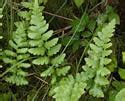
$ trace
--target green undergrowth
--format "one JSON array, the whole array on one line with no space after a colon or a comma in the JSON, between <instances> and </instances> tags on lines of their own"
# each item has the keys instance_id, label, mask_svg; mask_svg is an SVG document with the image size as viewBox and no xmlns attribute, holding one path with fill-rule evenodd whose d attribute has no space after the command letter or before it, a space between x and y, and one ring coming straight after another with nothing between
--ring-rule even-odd
<instances>
[{"instance_id":1,"label":"green undergrowth","mask_svg":"<svg viewBox=\"0 0 125 101\"><path fill-rule=\"evenodd\" d=\"M117 55L118 51L117 48L119 44L118 39L115 32L116 25L119 25L119 17L115 8L117 6L113 1L113 5L108 5L107 0L103 0L100 2L97 0L92 1L86 0L59 0L32 0L20 2L16 0L14 2L5 0L1 9L0 7L0 37L1 41L0 52L0 101L11 101L9 100L18 101L117 101L120 99L124 101L124 94L125 90L124 81L124 68L118 68L119 61L117 59ZM123 63L124 61L124 51L123 54Z\"/></svg>"}]
</instances>

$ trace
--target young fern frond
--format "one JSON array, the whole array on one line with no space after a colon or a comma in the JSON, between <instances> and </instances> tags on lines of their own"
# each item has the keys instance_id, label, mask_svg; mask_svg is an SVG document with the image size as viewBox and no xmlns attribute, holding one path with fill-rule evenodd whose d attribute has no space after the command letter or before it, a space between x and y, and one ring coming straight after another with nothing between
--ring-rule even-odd
<instances>
[{"instance_id":1,"label":"young fern frond","mask_svg":"<svg viewBox=\"0 0 125 101\"><path fill-rule=\"evenodd\" d=\"M93 84L90 88L89 93L95 97L104 97L103 90L104 87L108 84L109 84L108 76L110 75L110 71L107 67L107 66L111 61L112 60L108 57L111 55L112 51L111 49L110 49L112 45L111 40L112 35L113 37L113 33L115 30L115 24L116 24L115 20L112 20L110 23L103 27L101 31L97 33L97 36L93 38L93 43L90 44L90 50L88 52L88 56L89 54L88 58L85 58L86 64L83 68L85 72L86 73L87 73L89 77L88 78L88 82L91 78L93 82Z\"/></svg>"},{"instance_id":2,"label":"young fern frond","mask_svg":"<svg viewBox=\"0 0 125 101\"><path fill-rule=\"evenodd\" d=\"M86 63L83 67L83 72L79 73L74 77L70 75L70 76L64 78L51 89L51 96L52 94L54 99L55 97L56 101L78 101L80 97L84 94L85 90L89 90L89 94L95 97L104 97L103 90L104 87L109 83L108 78L109 74L110 76L110 71L108 70L106 66L111 62L111 58L110 60L109 56L112 52L110 48L112 46L111 39L111 38L113 35L114 30L115 26L115 20L112 20L111 22L104 27L102 29L100 32L98 32L97 36L93 38L93 43L90 44L90 49L88 52L88 58L85 59Z\"/></svg>"},{"instance_id":3,"label":"young fern frond","mask_svg":"<svg viewBox=\"0 0 125 101\"><path fill-rule=\"evenodd\" d=\"M64 66L61 68L56 68L58 67L64 62L65 54L59 54L59 52L61 48L61 44L58 43L59 38L54 38L52 37L53 33L53 30L48 30L49 26L49 25L44 18L43 14L42 16L42 11L44 7L42 6L41 8L39 5L38 0L34 0L34 2L26 3L28 2L23 2L23 6L27 8L29 8L29 12L22 11L24 12L20 13L21 16L26 19L29 20L29 26L27 31L28 35L27 34L28 38L29 47L28 51L31 55L35 57L32 61L33 64L36 65L42 65L46 67L48 67L41 75L42 77L51 76L52 76L53 81L52 79L53 84L54 83L56 79L54 78L57 76L62 76L60 75L65 75L69 69L69 66ZM58 72L60 72L60 74L58 75ZM55 74L56 76L54 76Z\"/></svg>"},{"instance_id":4,"label":"young fern frond","mask_svg":"<svg viewBox=\"0 0 125 101\"><path fill-rule=\"evenodd\" d=\"M86 79L87 81L87 79L84 72L80 72L82 73L77 73L77 74L74 78L72 75L68 75L70 76L64 78L56 85L51 89L50 94L51 95L53 95L53 98L57 99L55 100L58 101L78 101L82 94L85 93L85 89L87 86Z\"/></svg>"},{"instance_id":5,"label":"young fern frond","mask_svg":"<svg viewBox=\"0 0 125 101\"><path fill-rule=\"evenodd\" d=\"M28 81L26 80L27 72L23 70L26 69L30 67L30 63L26 62L29 59L30 55L28 53L28 45L26 33L27 23L24 21L18 21L20 22L16 22L15 24L17 28L16 31L13 32L13 35L12 40L9 41L9 44L11 48L12 49L6 50L4 52L5 55L3 59L4 63L8 64L9 68L7 68L8 73L5 77L5 80L10 83L18 85L24 85L28 84Z\"/></svg>"}]
</instances>

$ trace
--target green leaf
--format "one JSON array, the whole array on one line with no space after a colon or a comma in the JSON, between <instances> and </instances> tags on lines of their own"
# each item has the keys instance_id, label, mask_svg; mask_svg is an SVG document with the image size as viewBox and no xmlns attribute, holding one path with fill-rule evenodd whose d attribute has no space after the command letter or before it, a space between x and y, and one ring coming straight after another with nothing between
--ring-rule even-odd
<instances>
[{"instance_id":1,"label":"green leaf","mask_svg":"<svg viewBox=\"0 0 125 101\"><path fill-rule=\"evenodd\" d=\"M122 52L122 57L124 65L125 63L125 52Z\"/></svg>"},{"instance_id":2,"label":"green leaf","mask_svg":"<svg viewBox=\"0 0 125 101\"><path fill-rule=\"evenodd\" d=\"M49 31L42 35L42 39L45 41L46 41L52 36L53 32L51 29L50 31Z\"/></svg>"},{"instance_id":3,"label":"green leaf","mask_svg":"<svg viewBox=\"0 0 125 101\"><path fill-rule=\"evenodd\" d=\"M45 43L45 47L48 49L49 49L57 44L58 40L58 38L55 38Z\"/></svg>"},{"instance_id":4,"label":"green leaf","mask_svg":"<svg viewBox=\"0 0 125 101\"><path fill-rule=\"evenodd\" d=\"M46 66L49 62L49 58L45 56L43 57L41 57L33 60L32 63L36 65L42 65L46 64Z\"/></svg>"},{"instance_id":5,"label":"green leaf","mask_svg":"<svg viewBox=\"0 0 125 101\"><path fill-rule=\"evenodd\" d=\"M86 1L84 0L74 0L75 3L78 8Z\"/></svg>"},{"instance_id":6,"label":"green leaf","mask_svg":"<svg viewBox=\"0 0 125 101\"><path fill-rule=\"evenodd\" d=\"M25 11L22 11L18 13L19 16L27 20L31 20L30 19L31 14L29 12Z\"/></svg>"},{"instance_id":7,"label":"green leaf","mask_svg":"<svg viewBox=\"0 0 125 101\"><path fill-rule=\"evenodd\" d=\"M18 55L16 53L10 50L6 50L4 51L7 56L17 57L16 56Z\"/></svg>"},{"instance_id":8,"label":"green leaf","mask_svg":"<svg viewBox=\"0 0 125 101\"><path fill-rule=\"evenodd\" d=\"M57 44L57 45L53 47L48 50L48 56L50 56L54 55L58 53L61 47L61 44Z\"/></svg>"},{"instance_id":9,"label":"green leaf","mask_svg":"<svg viewBox=\"0 0 125 101\"><path fill-rule=\"evenodd\" d=\"M15 64L16 62L17 61L12 59L5 57L7 58L3 58L4 63L6 63Z\"/></svg>"},{"instance_id":10,"label":"green leaf","mask_svg":"<svg viewBox=\"0 0 125 101\"><path fill-rule=\"evenodd\" d=\"M92 33L88 31L84 31L86 32L82 32L81 34L84 38L88 38L88 37L92 36Z\"/></svg>"},{"instance_id":11,"label":"green leaf","mask_svg":"<svg viewBox=\"0 0 125 101\"><path fill-rule=\"evenodd\" d=\"M42 57L45 53L45 48L44 47L41 47L37 48L31 48L27 51L30 53L34 55L42 55Z\"/></svg>"},{"instance_id":12,"label":"green leaf","mask_svg":"<svg viewBox=\"0 0 125 101\"><path fill-rule=\"evenodd\" d=\"M100 53L102 50L102 48L97 46L93 44L90 44L90 48L96 53Z\"/></svg>"},{"instance_id":13,"label":"green leaf","mask_svg":"<svg viewBox=\"0 0 125 101\"><path fill-rule=\"evenodd\" d=\"M124 79L125 79L125 69L121 68L119 68L118 72L121 78Z\"/></svg>"},{"instance_id":14,"label":"green leaf","mask_svg":"<svg viewBox=\"0 0 125 101\"><path fill-rule=\"evenodd\" d=\"M36 46L42 46L43 45L43 41L41 39L39 40L31 40L29 41L29 45L33 47Z\"/></svg>"},{"instance_id":15,"label":"green leaf","mask_svg":"<svg viewBox=\"0 0 125 101\"><path fill-rule=\"evenodd\" d=\"M57 67L56 72L58 76L65 76L68 72L70 70L70 66L64 66L66 67L58 68Z\"/></svg>"},{"instance_id":16,"label":"green leaf","mask_svg":"<svg viewBox=\"0 0 125 101\"><path fill-rule=\"evenodd\" d=\"M31 39L39 39L41 36L41 34L37 32L33 31L35 32L29 31L28 33L28 37Z\"/></svg>"},{"instance_id":17,"label":"green leaf","mask_svg":"<svg viewBox=\"0 0 125 101\"><path fill-rule=\"evenodd\" d=\"M110 83L108 82L110 81L106 80L108 79L102 76L97 75L94 81L95 81L95 83L101 86L104 85L104 86Z\"/></svg>"},{"instance_id":18,"label":"green leaf","mask_svg":"<svg viewBox=\"0 0 125 101\"><path fill-rule=\"evenodd\" d=\"M121 92L118 92L115 98L115 101L125 101L125 88L124 88L119 91Z\"/></svg>"},{"instance_id":19,"label":"green leaf","mask_svg":"<svg viewBox=\"0 0 125 101\"><path fill-rule=\"evenodd\" d=\"M96 21L94 20L90 20L87 26L88 29L92 32L93 32L96 26Z\"/></svg>"},{"instance_id":20,"label":"green leaf","mask_svg":"<svg viewBox=\"0 0 125 101\"><path fill-rule=\"evenodd\" d=\"M18 49L17 52L18 53L27 53L28 52L28 48L20 48L22 49Z\"/></svg>"},{"instance_id":21,"label":"green leaf","mask_svg":"<svg viewBox=\"0 0 125 101\"><path fill-rule=\"evenodd\" d=\"M97 72L97 74L102 76L106 76L111 73L110 72L106 67L102 67L104 68L100 68Z\"/></svg>"},{"instance_id":22,"label":"green leaf","mask_svg":"<svg viewBox=\"0 0 125 101\"><path fill-rule=\"evenodd\" d=\"M18 86L23 85L27 85L28 83L28 81L22 76L12 75L14 76L6 77L5 80L10 83L15 84Z\"/></svg>"},{"instance_id":23,"label":"green leaf","mask_svg":"<svg viewBox=\"0 0 125 101\"><path fill-rule=\"evenodd\" d=\"M54 65L58 65L62 63L63 62L66 55L67 54L62 54L60 55L59 55L53 59L52 59L51 63Z\"/></svg>"},{"instance_id":24,"label":"green leaf","mask_svg":"<svg viewBox=\"0 0 125 101\"><path fill-rule=\"evenodd\" d=\"M18 66L25 68L27 68L31 67L31 64L27 63L20 63Z\"/></svg>"},{"instance_id":25,"label":"green leaf","mask_svg":"<svg viewBox=\"0 0 125 101\"><path fill-rule=\"evenodd\" d=\"M9 44L12 48L17 49L18 48L16 44L11 40L10 39Z\"/></svg>"},{"instance_id":26,"label":"green leaf","mask_svg":"<svg viewBox=\"0 0 125 101\"><path fill-rule=\"evenodd\" d=\"M97 98L101 97L104 97L104 95L100 87L94 86L89 92L89 94L94 96L95 97L99 97Z\"/></svg>"},{"instance_id":27,"label":"green leaf","mask_svg":"<svg viewBox=\"0 0 125 101\"><path fill-rule=\"evenodd\" d=\"M41 73L41 77L44 77L51 76L51 75L54 71L54 67L49 67L48 69Z\"/></svg>"}]
</instances>

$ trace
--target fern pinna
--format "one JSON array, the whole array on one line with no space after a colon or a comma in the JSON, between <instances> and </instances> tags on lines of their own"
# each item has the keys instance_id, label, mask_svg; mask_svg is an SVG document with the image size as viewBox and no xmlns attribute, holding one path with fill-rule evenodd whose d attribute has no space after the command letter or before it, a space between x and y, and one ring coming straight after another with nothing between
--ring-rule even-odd
<instances>
[{"instance_id":1,"label":"fern pinna","mask_svg":"<svg viewBox=\"0 0 125 101\"><path fill-rule=\"evenodd\" d=\"M111 59L108 57L112 52L111 48L110 50L111 45L112 47L111 38L113 35L114 30L115 26L115 20L112 20L110 23L103 27L101 31L98 32L96 37L93 38L93 43L90 44L90 50L88 50L88 56L89 57L85 58L86 63L83 67L83 72L79 73L74 77L70 75L71 76L66 77L59 82L51 91L51 93L56 100L57 101L78 101L82 94L84 94L85 90L89 90L89 94L95 97L104 97L103 90L104 87L108 84L109 84L108 77L110 75L110 71L108 70L106 66L111 62Z\"/></svg>"}]
</instances>

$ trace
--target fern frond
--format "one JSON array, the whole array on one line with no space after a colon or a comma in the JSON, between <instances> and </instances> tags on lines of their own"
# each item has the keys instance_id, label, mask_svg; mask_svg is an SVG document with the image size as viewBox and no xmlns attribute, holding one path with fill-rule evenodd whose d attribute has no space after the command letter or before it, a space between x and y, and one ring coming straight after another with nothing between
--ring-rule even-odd
<instances>
[{"instance_id":1,"label":"fern frond","mask_svg":"<svg viewBox=\"0 0 125 101\"><path fill-rule=\"evenodd\" d=\"M112 35L113 37L113 32L116 30L114 30L116 22L114 21L116 20L112 20L111 22L104 27L102 29L99 33L98 31L96 38L95 36L93 40L94 43L90 44L90 50L88 52L88 56L89 54L88 58L85 59L86 63L86 64L83 68L85 72L86 73L90 75L88 80L90 79L94 79L93 86L92 84L89 91L90 95L93 95L95 97L104 97L103 90L104 87L108 84L109 84L108 76L110 75L110 69L109 71L107 67L106 66L111 62L111 58L110 60L109 56L112 52L113 51L109 48L112 46L111 39Z\"/></svg>"},{"instance_id":2,"label":"fern frond","mask_svg":"<svg viewBox=\"0 0 125 101\"><path fill-rule=\"evenodd\" d=\"M56 101L78 101L81 96L85 91L85 89L87 85L87 83L85 82L87 78L86 77L84 73L82 72L80 73L79 73L75 76L77 77L72 77L74 76L70 75L67 77L62 79L59 83L59 84L52 88L54 89L51 89L50 94L54 96L52 97L56 99Z\"/></svg>"},{"instance_id":3,"label":"fern frond","mask_svg":"<svg viewBox=\"0 0 125 101\"><path fill-rule=\"evenodd\" d=\"M32 4L26 3L22 4L27 8L29 8L29 12L27 12L31 14L26 14L22 15L24 13L28 13L24 11L21 15L23 16L23 18L27 19L27 15L30 15L29 26L27 31L28 35L28 41L30 46L28 50L28 52L32 55L36 57L32 60L32 62L33 64L38 65L44 65L48 66L47 70L40 75L43 76L50 76L50 74L57 75L53 72L56 71L57 67L59 67L59 65L63 63L65 56L65 54L61 54L57 53L59 52L61 48L61 44L58 44L58 38L54 38L52 37L53 33L53 30L49 30L49 25L44 18L43 13L42 11L44 7L40 7L38 1L39 0L33 0L35 1L30 3ZM61 75L61 74L63 75L65 74L67 69L62 70L62 68L58 68L58 70L61 69L60 72L63 71L65 71L65 73L58 74ZM29 20L29 16L28 17ZM49 74L48 72L49 70Z\"/></svg>"},{"instance_id":4,"label":"fern frond","mask_svg":"<svg viewBox=\"0 0 125 101\"><path fill-rule=\"evenodd\" d=\"M24 85L28 84L28 82L26 78L27 74L28 73L24 71L24 68L28 68L30 67L30 63L26 62L30 56L28 53L28 45L26 33L26 24L28 24L24 21L19 21L21 22L16 22L15 24L17 28L16 31L13 32L13 35L12 40L9 41L9 44L11 48L9 51L9 49L4 51L4 55L5 55L3 59L4 63L8 64L9 67L8 67L6 71L8 71L8 73L5 77L4 80L5 78L5 82L6 81L13 84L20 85Z\"/></svg>"},{"instance_id":5,"label":"fern frond","mask_svg":"<svg viewBox=\"0 0 125 101\"><path fill-rule=\"evenodd\" d=\"M85 60L86 64L83 67L83 72L79 73L74 77L71 75L67 76L69 77L64 77L59 83L55 83L57 84L51 89L50 94L51 95L57 100L55 101L78 101L81 96L85 93L85 90L89 90L89 94L95 97L104 97L103 88L108 84L109 84L108 76L110 75L110 71L108 70L106 66L111 62L111 58L110 60L109 56L111 53L112 52L110 48L112 44L111 43L111 38L113 35L114 30L115 26L115 20L112 20L111 22L104 27L102 29L93 39L93 43L90 44L90 48L88 51L88 56ZM49 75L51 75L51 71L50 73L49 70L45 72ZM58 71L57 74L59 73L60 75L60 71ZM56 63L56 59L55 61L52 63ZM51 69L53 69L52 67ZM55 72L54 70L53 72ZM44 73L43 75L45 75ZM65 69L64 70L65 72Z\"/></svg>"}]
</instances>

